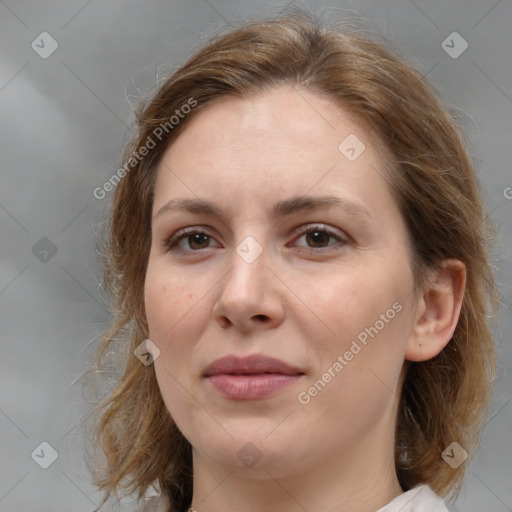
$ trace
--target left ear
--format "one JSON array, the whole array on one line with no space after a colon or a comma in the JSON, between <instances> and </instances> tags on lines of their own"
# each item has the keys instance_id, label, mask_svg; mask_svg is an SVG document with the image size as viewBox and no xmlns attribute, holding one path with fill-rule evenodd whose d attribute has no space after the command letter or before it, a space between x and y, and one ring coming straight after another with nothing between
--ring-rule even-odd
<instances>
[{"instance_id":1,"label":"left ear","mask_svg":"<svg viewBox=\"0 0 512 512\"><path fill-rule=\"evenodd\" d=\"M428 360L438 355L451 339L457 325L462 304L466 282L466 266L462 261L452 259L442 261L441 268L432 271L423 286L423 290L418 299L412 333L406 347L405 359L412 361L423 361Z\"/></svg>"}]
</instances>

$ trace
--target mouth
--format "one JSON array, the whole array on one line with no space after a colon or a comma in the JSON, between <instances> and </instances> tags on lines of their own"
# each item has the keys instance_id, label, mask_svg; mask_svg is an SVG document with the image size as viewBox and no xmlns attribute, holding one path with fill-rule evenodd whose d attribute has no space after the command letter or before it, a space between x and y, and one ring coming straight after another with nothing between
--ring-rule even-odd
<instances>
[{"instance_id":1,"label":"mouth","mask_svg":"<svg viewBox=\"0 0 512 512\"><path fill-rule=\"evenodd\" d=\"M305 373L301 370L280 360L259 354L255 354L245 357L229 356L218 359L207 367L203 375L209 382L214 390L226 398L237 400L251 400L265 398L297 382Z\"/></svg>"}]
</instances>

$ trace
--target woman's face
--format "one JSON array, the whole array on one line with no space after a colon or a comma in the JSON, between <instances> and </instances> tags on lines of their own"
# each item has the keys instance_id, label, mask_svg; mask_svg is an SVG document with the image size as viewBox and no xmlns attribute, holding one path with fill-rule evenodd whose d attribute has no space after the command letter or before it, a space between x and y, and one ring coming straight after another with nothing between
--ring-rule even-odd
<instances>
[{"instance_id":1,"label":"woman's face","mask_svg":"<svg viewBox=\"0 0 512 512\"><path fill-rule=\"evenodd\" d=\"M406 227L385 180L385 162L366 130L331 100L308 91L283 86L249 99L225 98L197 114L164 155L158 170L153 207L152 242L145 284L145 304L151 339L161 351L154 364L163 399L175 423L194 448L194 462L255 474L269 469L276 478L334 459L352 464L392 456L394 425L406 344L410 338L416 309ZM276 366L264 360L236 361L250 355L273 357L289 366ZM209 371L210 363L230 355L236 359ZM323 197L332 198L316 205L312 202ZM169 201L186 201L182 207Z\"/></svg>"}]
</instances>

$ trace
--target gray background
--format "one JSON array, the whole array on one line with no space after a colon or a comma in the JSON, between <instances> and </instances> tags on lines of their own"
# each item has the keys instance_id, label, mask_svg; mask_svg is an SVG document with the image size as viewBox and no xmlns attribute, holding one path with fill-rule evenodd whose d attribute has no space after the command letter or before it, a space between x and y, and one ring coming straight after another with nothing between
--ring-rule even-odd
<instances>
[{"instance_id":1,"label":"gray background","mask_svg":"<svg viewBox=\"0 0 512 512\"><path fill-rule=\"evenodd\" d=\"M83 400L78 377L82 374L109 319L100 288L101 274L96 255L94 232L111 196L99 201L91 194L120 167L120 150L132 118L132 106L150 90L158 76L168 74L211 35L238 21L278 13L288 2L230 2L223 0L159 1L74 1L0 0L0 36L2 52L0 79L2 185L0 189L1 256L0 279L0 323L2 331L0 406L0 511L5 512L23 511L84 512L98 504L101 496L90 486L82 455L83 441L80 425L91 406ZM499 235L494 264L502 298L502 310L495 331L499 355L498 376L488 424L459 500L449 505L453 512L512 512L512 444L509 440L512 422L512 347L510 341L511 320L512 188L512 114L512 3L508 0L441 1L434 0L299 1L295 4L324 18L341 17L344 11L371 18L386 35L405 49L414 64L435 84L446 102L460 114ZM30 455L45 440L58 451L58 457L48 469L42 469ZM30 45L45 30L59 43L56 51L44 60ZM455 59L442 48L442 41L455 30L468 42L468 49ZM124 510L132 510L135 504L125 501Z\"/></svg>"}]
</instances>

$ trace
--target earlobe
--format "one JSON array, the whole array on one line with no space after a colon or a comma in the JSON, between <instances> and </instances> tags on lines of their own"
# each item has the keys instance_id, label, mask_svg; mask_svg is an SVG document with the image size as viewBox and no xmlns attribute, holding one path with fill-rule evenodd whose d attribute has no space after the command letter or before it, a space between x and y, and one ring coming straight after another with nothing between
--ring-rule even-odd
<instances>
[{"instance_id":1,"label":"earlobe","mask_svg":"<svg viewBox=\"0 0 512 512\"><path fill-rule=\"evenodd\" d=\"M423 286L423 291L418 300L416 311L416 316L409 341L406 348L405 359L412 361L423 361L431 359L440 353L451 339L457 325L463 300L466 281L466 267L463 262L453 259L443 260L441 268L433 271Z\"/></svg>"}]
</instances>

